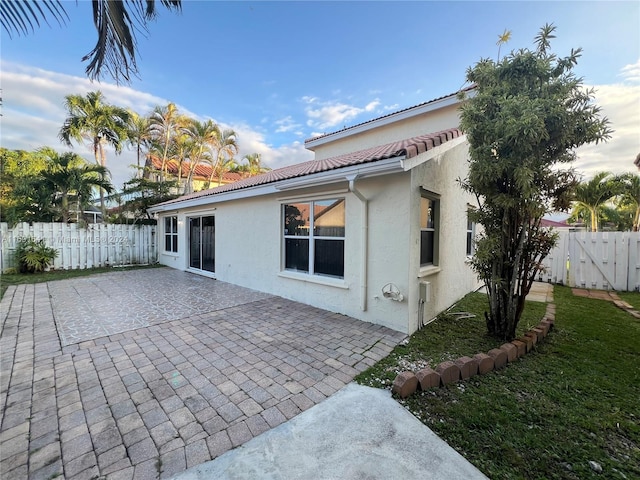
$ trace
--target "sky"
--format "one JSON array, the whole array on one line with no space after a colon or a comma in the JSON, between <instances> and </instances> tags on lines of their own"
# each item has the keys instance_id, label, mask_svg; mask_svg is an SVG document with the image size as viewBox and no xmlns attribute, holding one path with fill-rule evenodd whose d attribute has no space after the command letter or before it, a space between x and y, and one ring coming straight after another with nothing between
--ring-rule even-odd
<instances>
[{"instance_id":1,"label":"sky","mask_svg":"<svg viewBox=\"0 0 640 480\"><path fill-rule=\"evenodd\" d=\"M640 151L640 2L593 1L551 2L428 2L274 2L248 1L228 2L183 0L182 13L169 12L157 2L159 15L138 38L139 78L120 86L107 76L99 82L88 81L81 58L93 48L96 38L89 1L63 1L70 18L62 28L53 21L26 36L9 37L4 30L0 33L0 83L2 90L0 145L4 148L34 150L47 144L61 152L68 150L57 137L67 115L63 105L65 95L101 90L107 102L146 115L155 107L174 102L181 112L201 120L210 119L237 132L240 155L258 152L267 166L275 168L313 159L313 153L304 148L305 139L347 127L454 92L466 85L464 72L482 58L497 58L497 37L506 29L512 32L511 40L500 52L534 47L533 39L546 22L557 27L551 50L563 57L579 46L584 51L574 72L596 91L596 101L615 130L610 142L580 147L574 166L586 179L603 170L617 173L638 171L632 162ZM135 153L126 147L120 155L108 151L107 164L117 189L134 174ZM75 144L73 150L93 162L90 148Z\"/></svg>"}]
</instances>

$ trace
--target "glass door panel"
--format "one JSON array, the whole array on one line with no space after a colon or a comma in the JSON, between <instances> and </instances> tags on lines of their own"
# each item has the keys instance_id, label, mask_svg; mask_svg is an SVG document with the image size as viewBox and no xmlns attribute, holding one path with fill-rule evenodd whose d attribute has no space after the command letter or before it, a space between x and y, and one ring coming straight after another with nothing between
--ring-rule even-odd
<instances>
[{"instance_id":1,"label":"glass door panel","mask_svg":"<svg viewBox=\"0 0 640 480\"><path fill-rule=\"evenodd\" d=\"M215 272L215 216L204 216L202 217L191 217L189 220L189 243L190 247L189 260L189 267L210 272Z\"/></svg>"}]
</instances>

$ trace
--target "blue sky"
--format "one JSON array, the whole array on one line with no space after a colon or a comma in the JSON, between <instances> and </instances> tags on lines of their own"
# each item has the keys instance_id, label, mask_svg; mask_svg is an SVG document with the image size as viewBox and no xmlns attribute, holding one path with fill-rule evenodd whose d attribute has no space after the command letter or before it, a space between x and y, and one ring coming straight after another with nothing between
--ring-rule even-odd
<instances>
[{"instance_id":1,"label":"blue sky","mask_svg":"<svg viewBox=\"0 0 640 480\"><path fill-rule=\"evenodd\" d=\"M502 52L533 45L533 38L545 22L557 25L557 37L552 44L555 53L566 56L573 46L585 50L576 71L588 85L596 87L598 103L613 122L614 138L607 144L582 148L576 168L587 176L599 170L633 171L633 159L640 149L640 2L218 2L185 0L181 14L170 13L160 6L158 19L150 24L148 36L138 35L140 78L118 88L110 79L92 83L86 79L81 58L94 47L95 39L89 2L65 2L71 20L63 27L45 26L29 36L11 38L2 32L2 147L34 149L47 144L64 151L56 136L65 118L64 95L101 89L110 103L132 108L142 115L172 100L184 112L201 119L210 118L237 131L242 154L260 152L268 165L274 168L314 158L304 147L304 140L317 134L330 132L456 91L464 84L465 69L483 57L497 57L497 35L509 28L513 36ZM110 153L107 161L117 187L132 175L133 152L125 151L120 157ZM88 149L77 145L74 150L91 159Z\"/></svg>"}]
</instances>

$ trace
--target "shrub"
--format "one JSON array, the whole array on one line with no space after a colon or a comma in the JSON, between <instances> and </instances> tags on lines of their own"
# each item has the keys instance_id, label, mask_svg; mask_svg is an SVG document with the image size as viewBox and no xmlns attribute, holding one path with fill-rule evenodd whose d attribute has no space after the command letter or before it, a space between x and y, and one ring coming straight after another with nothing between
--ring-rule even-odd
<instances>
[{"instance_id":1,"label":"shrub","mask_svg":"<svg viewBox=\"0 0 640 480\"><path fill-rule=\"evenodd\" d=\"M26 237L18 240L14 254L18 265L18 269L20 273L28 273L41 272L49 267L58 254L56 248L48 247L43 239L36 240L32 237Z\"/></svg>"}]
</instances>

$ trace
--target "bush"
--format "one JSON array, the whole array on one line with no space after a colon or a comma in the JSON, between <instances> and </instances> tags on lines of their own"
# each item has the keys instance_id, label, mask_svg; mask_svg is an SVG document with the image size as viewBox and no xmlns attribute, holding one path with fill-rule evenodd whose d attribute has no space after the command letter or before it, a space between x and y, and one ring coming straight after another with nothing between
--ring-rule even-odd
<instances>
[{"instance_id":1,"label":"bush","mask_svg":"<svg viewBox=\"0 0 640 480\"><path fill-rule=\"evenodd\" d=\"M41 272L49 267L58 254L56 248L48 247L43 239L36 240L32 237L26 237L18 240L14 254L18 265L18 271L21 273L28 273Z\"/></svg>"}]
</instances>

